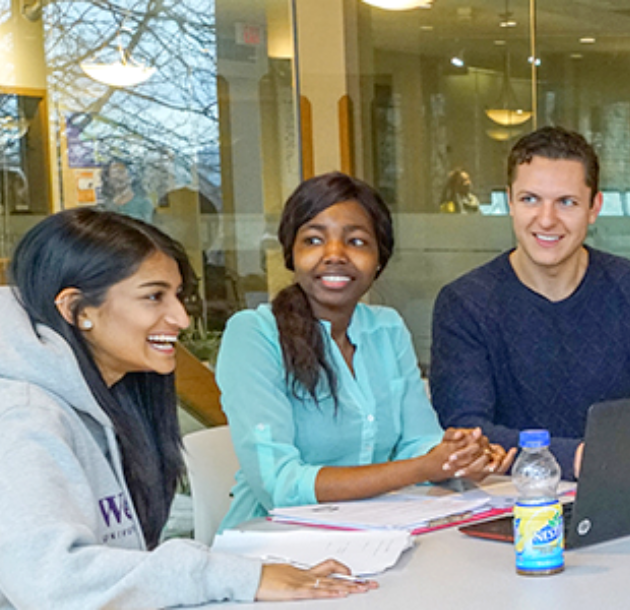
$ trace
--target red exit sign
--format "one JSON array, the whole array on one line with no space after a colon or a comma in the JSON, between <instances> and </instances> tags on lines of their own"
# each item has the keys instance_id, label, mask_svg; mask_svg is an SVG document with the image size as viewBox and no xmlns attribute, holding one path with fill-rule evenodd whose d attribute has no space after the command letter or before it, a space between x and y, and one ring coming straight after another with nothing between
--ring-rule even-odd
<instances>
[{"instance_id":1,"label":"red exit sign","mask_svg":"<svg viewBox=\"0 0 630 610\"><path fill-rule=\"evenodd\" d=\"M264 31L262 26L254 24L236 23L236 43L238 44L252 46L259 46L263 41Z\"/></svg>"}]
</instances>

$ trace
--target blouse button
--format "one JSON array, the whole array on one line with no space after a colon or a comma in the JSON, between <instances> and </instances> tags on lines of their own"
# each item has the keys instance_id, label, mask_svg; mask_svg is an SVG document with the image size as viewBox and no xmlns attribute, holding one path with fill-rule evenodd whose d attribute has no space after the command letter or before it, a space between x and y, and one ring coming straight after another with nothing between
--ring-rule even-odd
<instances>
[{"instance_id":1,"label":"blouse button","mask_svg":"<svg viewBox=\"0 0 630 610\"><path fill-rule=\"evenodd\" d=\"M370 413L367 417L367 421L371 423L374 421L374 416L371 414Z\"/></svg>"}]
</instances>

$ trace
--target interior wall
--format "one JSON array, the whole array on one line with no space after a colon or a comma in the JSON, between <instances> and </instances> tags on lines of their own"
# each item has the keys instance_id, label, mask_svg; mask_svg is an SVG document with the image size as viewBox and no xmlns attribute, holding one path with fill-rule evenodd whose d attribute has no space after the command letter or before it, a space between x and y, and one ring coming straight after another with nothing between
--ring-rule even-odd
<instances>
[{"instance_id":1,"label":"interior wall","mask_svg":"<svg viewBox=\"0 0 630 610\"><path fill-rule=\"evenodd\" d=\"M11 15L0 24L0 86L31 89L46 89L46 67L44 53L43 26L41 18L28 19L23 13L23 0L11 0Z\"/></svg>"}]
</instances>

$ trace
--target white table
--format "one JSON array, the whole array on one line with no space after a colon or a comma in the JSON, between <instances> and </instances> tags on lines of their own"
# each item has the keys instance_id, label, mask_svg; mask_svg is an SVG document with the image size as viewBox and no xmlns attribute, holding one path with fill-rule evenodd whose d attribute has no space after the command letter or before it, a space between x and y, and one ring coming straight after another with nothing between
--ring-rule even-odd
<instances>
[{"instance_id":1,"label":"white table","mask_svg":"<svg viewBox=\"0 0 630 610\"><path fill-rule=\"evenodd\" d=\"M239 608L254 607L260 610L272 607L282 610L326 610L330 608L349 610L395 610L409 608L420 610L493 610L497 609L516 610L603 610L630 609L630 537L571 551L565 553L565 571L557 575L542 577L518 576L515 571L513 545L506 543L465 537L455 527L418 536L415 547L406 552L396 566L377 578L381 588L365 594L355 595L343 599L273 603L238 604ZM279 527L276 523L264 527Z\"/></svg>"},{"instance_id":2,"label":"white table","mask_svg":"<svg viewBox=\"0 0 630 610\"><path fill-rule=\"evenodd\" d=\"M406 552L397 566L377 578L381 588L368 593L332 600L273 603L238 604L239 608L252 607L261 610L272 607L282 610L326 610L330 608L349 610L430 609L493 610L499 608L513 610L534 610L629 609L628 588L630 581L630 537L565 553L566 568L562 574L544 577L517 576L514 566L513 548L510 544L470 538L462 534L455 528L423 535L418 538L416 547Z\"/></svg>"}]
</instances>

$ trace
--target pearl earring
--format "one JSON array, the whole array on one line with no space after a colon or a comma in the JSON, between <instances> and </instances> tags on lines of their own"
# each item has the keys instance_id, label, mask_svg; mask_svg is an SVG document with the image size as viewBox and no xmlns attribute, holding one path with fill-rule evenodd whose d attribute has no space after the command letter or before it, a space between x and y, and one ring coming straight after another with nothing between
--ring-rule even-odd
<instances>
[{"instance_id":1,"label":"pearl earring","mask_svg":"<svg viewBox=\"0 0 630 610\"><path fill-rule=\"evenodd\" d=\"M93 328L93 322L88 319L87 319L82 322L81 321L80 328L83 330L89 330Z\"/></svg>"}]
</instances>

